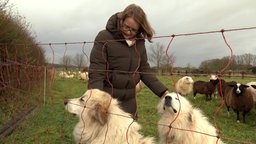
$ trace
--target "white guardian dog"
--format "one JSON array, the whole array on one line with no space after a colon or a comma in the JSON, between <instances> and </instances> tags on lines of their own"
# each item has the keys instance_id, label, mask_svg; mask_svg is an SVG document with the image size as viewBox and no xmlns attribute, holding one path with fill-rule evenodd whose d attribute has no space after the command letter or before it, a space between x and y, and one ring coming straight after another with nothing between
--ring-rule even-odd
<instances>
[{"instance_id":1,"label":"white guardian dog","mask_svg":"<svg viewBox=\"0 0 256 144\"><path fill-rule=\"evenodd\" d=\"M207 117L205 117L199 109L193 107L188 100L184 97L178 94L173 92L168 94L163 98L161 100L158 105L158 111L160 118L158 122L158 128L160 139L160 144L224 144L221 140L217 138L218 135L216 129L208 121Z\"/></svg>"},{"instance_id":2,"label":"white guardian dog","mask_svg":"<svg viewBox=\"0 0 256 144\"><path fill-rule=\"evenodd\" d=\"M112 98L109 94L100 90L95 89L88 90L82 97L67 100L64 102L66 110L71 113L76 115L80 119L74 129L73 133L76 143L83 144L144 144L153 144L155 140L151 137L145 137L138 132L142 127L135 121L134 121L129 113L125 112L120 108L117 100Z\"/></svg>"}]
</instances>

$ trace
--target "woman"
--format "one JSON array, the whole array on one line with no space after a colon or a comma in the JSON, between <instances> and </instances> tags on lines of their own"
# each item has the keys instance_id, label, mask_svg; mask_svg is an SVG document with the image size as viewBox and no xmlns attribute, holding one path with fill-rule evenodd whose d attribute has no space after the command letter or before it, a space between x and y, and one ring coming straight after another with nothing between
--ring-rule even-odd
<instances>
[{"instance_id":1,"label":"woman","mask_svg":"<svg viewBox=\"0 0 256 144\"><path fill-rule=\"evenodd\" d=\"M96 37L94 45L90 55L89 80L88 88L97 88L107 92L119 100L122 108L131 114L136 118L137 114L137 106L135 96L136 96L135 87L138 82L142 80L146 86L152 90L156 95L160 97L168 93L168 89L151 73L145 46L145 37L150 42L152 42L153 30L150 25L143 10L138 6L132 3L121 12L112 15L108 21L105 30L100 31Z\"/></svg>"}]
</instances>

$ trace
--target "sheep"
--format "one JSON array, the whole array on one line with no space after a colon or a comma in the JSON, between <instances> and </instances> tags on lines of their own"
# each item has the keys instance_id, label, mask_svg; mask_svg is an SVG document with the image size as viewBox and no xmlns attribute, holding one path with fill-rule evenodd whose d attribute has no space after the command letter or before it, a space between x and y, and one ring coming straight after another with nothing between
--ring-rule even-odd
<instances>
[{"instance_id":1,"label":"sheep","mask_svg":"<svg viewBox=\"0 0 256 144\"><path fill-rule=\"evenodd\" d=\"M256 103L256 82L250 82L245 85L247 85L251 87L247 88L252 92L253 98L254 103Z\"/></svg>"},{"instance_id":2,"label":"sheep","mask_svg":"<svg viewBox=\"0 0 256 144\"><path fill-rule=\"evenodd\" d=\"M215 90L217 82L216 84L216 81L212 80L208 81L209 82L198 80L200 81L195 81L193 85L193 88L194 100L197 93L204 94L206 95L206 100L211 100L211 97Z\"/></svg>"},{"instance_id":3,"label":"sheep","mask_svg":"<svg viewBox=\"0 0 256 144\"><path fill-rule=\"evenodd\" d=\"M59 75L61 78L65 78L69 76L68 75L65 71L60 71Z\"/></svg>"},{"instance_id":4,"label":"sheep","mask_svg":"<svg viewBox=\"0 0 256 144\"><path fill-rule=\"evenodd\" d=\"M88 81L89 79L89 73L87 72L79 72L78 79L83 80L84 80Z\"/></svg>"},{"instance_id":5,"label":"sheep","mask_svg":"<svg viewBox=\"0 0 256 144\"><path fill-rule=\"evenodd\" d=\"M227 85L232 88L226 88L224 92L225 101L228 112L229 114L229 110L230 106L232 108L235 113L236 111L237 116L237 120L238 124L240 122L239 113L242 112L243 116L243 123L245 123L245 116L253 107L253 99L251 91L247 89L250 86L239 83L231 84Z\"/></svg>"},{"instance_id":6,"label":"sheep","mask_svg":"<svg viewBox=\"0 0 256 144\"><path fill-rule=\"evenodd\" d=\"M228 84L233 82L227 82L224 80L220 78L219 78L215 80L217 84L216 87L217 92L215 93L218 93L220 97L222 97L224 93L224 89L227 88Z\"/></svg>"},{"instance_id":7,"label":"sheep","mask_svg":"<svg viewBox=\"0 0 256 144\"><path fill-rule=\"evenodd\" d=\"M218 78L218 76L214 74L210 74L210 76L209 74L210 80L217 80Z\"/></svg>"},{"instance_id":8,"label":"sheep","mask_svg":"<svg viewBox=\"0 0 256 144\"><path fill-rule=\"evenodd\" d=\"M73 78L75 76L72 74L67 74L71 72L66 73L68 72L62 71L59 73L59 76L62 78Z\"/></svg>"},{"instance_id":9,"label":"sheep","mask_svg":"<svg viewBox=\"0 0 256 144\"><path fill-rule=\"evenodd\" d=\"M223 99L227 108L228 116L230 116L229 107L230 109L231 103L229 100L228 96L227 96L229 92L231 92L233 88L229 85L236 85L236 82L234 81L226 82L225 80L221 79L219 79L219 83L217 85L218 92Z\"/></svg>"},{"instance_id":10,"label":"sheep","mask_svg":"<svg viewBox=\"0 0 256 144\"><path fill-rule=\"evenodd\" d=\"M185 96L186 96L192 92L193 91L193 87L194 79L193 81L192 77L188 76L183 76L185 77L180 78L177 82L175 86L176 89L176 93L177 92L182 95Z\"/></svg>"},{"instance_id":11,"label":"sheep","mask_svg":"<svg viewBox=\"0 0 256 144\"><path fill-rule=\"evenodd\" d=\"M210 74L210 76L209 74L210 80L214 80L217 84L219 82L217 80L219 79L218 76L214 74ZM217 99L218 92L217 85L216 87L213 94L214 94L215 99Z\"/></svg>"},{"instance_id":12,"label":"sheep","mask_svg":"<svg viewBox=\"0 0 256 144\"><path fill-rule=\"evenodd\" d=\"M220 97L224 97L224 92L228 90L229 89L230 89L229 85L238 83L234 81L226 82L225 80L218 78L219 79L215 80L215 83L217 83L216 88L218 92L216 93L218 93Z\"/></svg>"},{"instance_id":13,"label":"sheep","mask_svg":"<svg viewBox=\"0 0 256 144\"><path fill-rule=\"evenodd\" d=\"M68 75L64 78L74 78L74 74L69 74L71 75Z\"/></svg>"}]
</instances>

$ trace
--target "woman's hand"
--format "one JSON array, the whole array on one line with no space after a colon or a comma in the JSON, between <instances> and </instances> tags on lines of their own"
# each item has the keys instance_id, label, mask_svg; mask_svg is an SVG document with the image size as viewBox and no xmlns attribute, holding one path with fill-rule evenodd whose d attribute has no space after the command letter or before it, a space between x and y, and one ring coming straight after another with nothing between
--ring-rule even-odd
<instances>
[{"instance_id":1,"label":"woman's hand","mask_svg":"<svg viewBox=\"0 0 256 144\"><path fill-rule=\"evenodd\" d=\"M165 90L165 92L161 97L161 99L165 97L165 95L169 93L168 89L166 92Z\"/></svg>"}]
</instances>

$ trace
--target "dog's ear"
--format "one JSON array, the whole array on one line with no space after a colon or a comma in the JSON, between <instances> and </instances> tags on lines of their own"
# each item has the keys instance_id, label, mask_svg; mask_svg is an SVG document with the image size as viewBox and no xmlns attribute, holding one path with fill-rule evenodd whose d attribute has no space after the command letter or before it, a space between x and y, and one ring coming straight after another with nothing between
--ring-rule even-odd
<instances>
[{"instance_id":1,"label":"dog's ear","mask_svg":"<svg viewBox=\"0 0 256 144\"><path fill-rule=\"evenodd\" d=\"M194 119L193 118L192 114L190 112L188 116L188 121L192 123Z\"/></svg>"},{"instance_id":2,"label":"dog's ear","mask_svg":"<svg viewBox=\"0 0 256 144\"><path fill-rule=\"evenodd\" d=\"M91 110L91 115L94 120L98 122L102 125L106 124L107 123L108 115L106 107L103 106L99 104L94 105L96 106Z\"/></svg>"},{"instance_id":3,"label":"dog's ear","mask_svg":"<svg viewBox=\"0 0 256 144\"><path fill-rule=\"evenodd\" d=\"M188 120L191 124L192 123L196 120L194 115L193 110L191 110L188 115Z\"/></svg>"}]
</instances>

